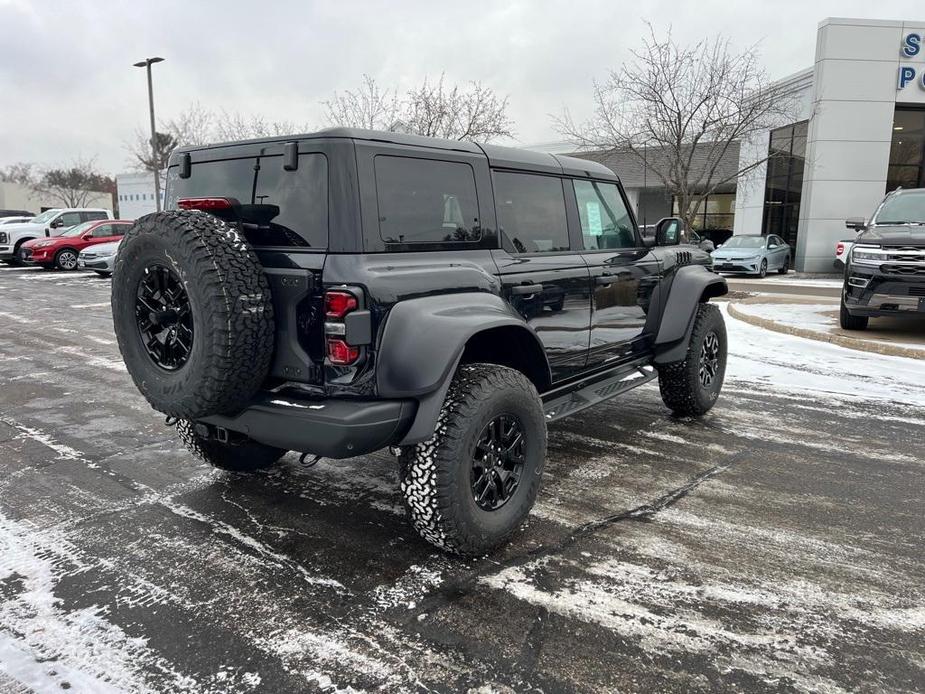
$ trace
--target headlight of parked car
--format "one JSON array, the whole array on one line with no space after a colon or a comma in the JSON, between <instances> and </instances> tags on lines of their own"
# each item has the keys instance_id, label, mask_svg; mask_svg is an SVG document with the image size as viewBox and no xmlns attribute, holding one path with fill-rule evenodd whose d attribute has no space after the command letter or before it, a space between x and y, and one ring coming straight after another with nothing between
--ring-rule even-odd
<instances>
[{"instance_id":1,"label":"headlight of parked car","mask_svg":"<svg viewBox=\"0 0 925 694\"><path fill-rule=\"evenodd\" d=\"M878 265L883 262L883 256L877 251L880 249L874 250L875 247L862 248L854 247L851 252L851 261L862 264Z\"/></svg>"},{"instance_id":2,"label":"headlight of parked car","mask_svg":"<svg viewBox=\"0 0 925 694\"><path fill-rule=\"evenodd\" d=\"M42 241L35 244L33 248L40 248L49 246L53 244L53 242L49 241Z\"/></svg>"}]
</instances>

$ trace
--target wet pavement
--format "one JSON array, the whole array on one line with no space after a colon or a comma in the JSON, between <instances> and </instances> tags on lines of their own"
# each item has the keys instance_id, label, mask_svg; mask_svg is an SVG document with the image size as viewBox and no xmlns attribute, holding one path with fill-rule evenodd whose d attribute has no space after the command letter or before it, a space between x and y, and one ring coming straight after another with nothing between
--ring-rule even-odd
<instances>
[{"instance_id":1,"label":"wet pavement","mask_svg":"<svg viewBox=\"0 0 925 694\"><path fill-rule=\"evenodd\" d=\"M701 421L673 419L652 384L551 427L543 487L530 521L509 547L489 557L467 562L438 553L417 538L403 517L394 459L386 453L302 468L292 453L271 473L234 475L213 471L193 460L134 389L118 355L108 311L109 281L92 275L0 268L0 691L280 692L313 691L563 692L574 691L922 691L925 687L925 366L913 360L867 354L782 335L766 341L760 329L730 319L730 380L715 410Z\"/></svg>"}]
</instances>

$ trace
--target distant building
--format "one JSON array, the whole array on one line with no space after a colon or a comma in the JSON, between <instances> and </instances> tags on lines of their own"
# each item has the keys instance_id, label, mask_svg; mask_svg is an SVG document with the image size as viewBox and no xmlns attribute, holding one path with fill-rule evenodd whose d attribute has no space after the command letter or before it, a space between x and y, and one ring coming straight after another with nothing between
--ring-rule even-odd
<instances>
[{"instance_id":1,"label":"distant building","mask_svg":"<svg viewBox=\"0 0 925 694\"><path fill-rule=\"evenodd\" d=\"M117 195L120 219L132 220L156 211L154 183L153 175L147 171L142 173L125 173L116 175ZM162 177L161 191L162 199L164 194Z\"/></svg>"},{"instance_id":2,"label":"distant building","mask_svg":"<svg viewBox=\"0 0 925 694\"><path fill-rule=\"evenodd\" d=\"M29 186L21 184L8 182L0 182L0 209L12 209L29 211L36 214L49 209L67 207L63 202L49 195L35 190ZM85 206L97 208L112 209L112 197L110 193L93 191L90 195Z\"/></svg>"}]
</instances>

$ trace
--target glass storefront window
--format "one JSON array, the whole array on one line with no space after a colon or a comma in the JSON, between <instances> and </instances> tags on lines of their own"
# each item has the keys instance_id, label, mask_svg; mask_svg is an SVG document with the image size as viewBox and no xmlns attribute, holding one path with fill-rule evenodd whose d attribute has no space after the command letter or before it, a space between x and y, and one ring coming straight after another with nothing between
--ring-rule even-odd
<instances>
[{"instance_id":1,"label":"glass storefront window","mask_svg":"<svg viewBox=\"0 0 925 694\"><path fill-rule=\"evenodd\" d=\"M763 234L774 234L783 238L792 248L796 247L807 139L808 121L803 121L771 131L768 157L762 229Z\"/></svg>"},{"instance_id":2,"label":"glass storefront window","mask_svg":"<svg viewBox=\"0 0 925 694\"><path fill-rule=\"evenodd\" d=\"M735 203L735 193L723 193L710 195L700 201L699 207L692 223L692 227L697 231L716 229L733 230ZM680 214L679 203L675 197L672 207L672 214L676 216Z\"/></svg>"},{"instance_id":3,"label":"glass storefront window","mask_svg":"<svg viewBox=\"0 0 925 694\"><path fill-rule=\"evenodd\" d=\"M904 106L895 108L886 191L888 192L900 187L905 188L914 188L925 187L925 171L922 164L925 159L925 108Z\"/></svg>"}]
</instances>

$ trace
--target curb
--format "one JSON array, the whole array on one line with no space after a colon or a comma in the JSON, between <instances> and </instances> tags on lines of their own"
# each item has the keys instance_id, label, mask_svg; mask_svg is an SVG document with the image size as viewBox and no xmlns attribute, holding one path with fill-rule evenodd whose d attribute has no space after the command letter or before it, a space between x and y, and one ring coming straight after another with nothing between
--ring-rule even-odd
<instances>
[{"instance_id":1,"label":"curb","mask_svg":"<svg viewBox=\"0 0 925 694\"><path fill-rule=\"evenodd\" d=\"M925 350L919 350L886 343L877 343L838 334L824 333L808 329L782 325L771 320L752 315L737 308L731 301L727 307L731 316L746 323L776 332L833 344L852 349L884 355L905 357L920 360L925 360Z\"/></svg>"}]
</instances>

